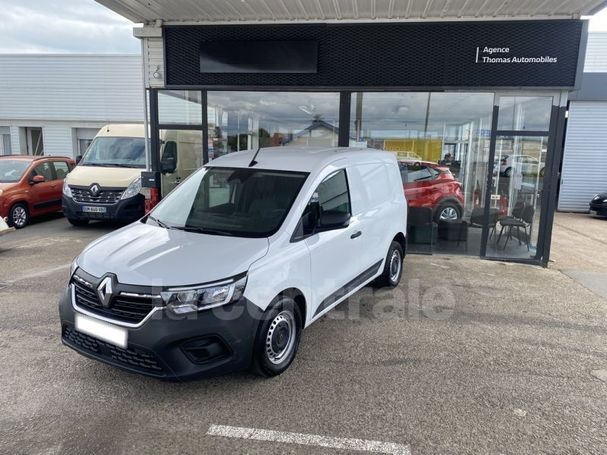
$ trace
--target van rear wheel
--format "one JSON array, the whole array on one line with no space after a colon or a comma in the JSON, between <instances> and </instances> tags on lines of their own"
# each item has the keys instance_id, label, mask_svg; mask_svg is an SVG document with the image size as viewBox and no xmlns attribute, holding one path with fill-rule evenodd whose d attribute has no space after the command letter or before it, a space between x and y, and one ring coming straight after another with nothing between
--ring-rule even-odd
<instances>
[{"instance_id":1,"label":"van rear wheel","mask_svg":"<svg viewBox=\"0 0 607 455\"><path fill-rule=\"evenodd\" d=\"M404 258L402 246L397 241L392 241L386 259L383 272L374 282L374 287L397 287L402 277L403 269L403 264Z\"/></svg>"},{"instance_id":2,"label":"van rear wheel","mask_svg":"<svg viewBox=\"0 0 607 455\"><path fill-rule=\"evenodd\" d=\"M252 370L260 376L271 377L281 374L288 368L294 359L297 351L303 326L302 317L298 307L293 299L282 295L265 313L260 325L255 343L253 355Z\"/></svg>"}]
</instances>

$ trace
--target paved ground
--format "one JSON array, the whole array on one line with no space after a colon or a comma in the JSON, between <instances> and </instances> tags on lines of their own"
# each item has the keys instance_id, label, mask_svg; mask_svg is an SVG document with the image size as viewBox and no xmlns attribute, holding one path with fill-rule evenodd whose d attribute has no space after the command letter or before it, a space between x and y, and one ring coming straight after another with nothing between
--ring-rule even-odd
<instances>
[{"instance_id":1,"label":"paved ground","mask_svg":"<svg viewBox=\"0 0 607 455\"><path fill-rule=\"evenodd\" d=\"M552 265L584 286L607 299L607 218L592 217L584 214L564 213L557 213L554 227Z\"/></svg>"},{"instance_id":2,"label":"paved ground","mask_svg":"<svg viewBox=\"0 0 607 455\"><path fill-rule=\"evenodd\" d=\"M607 453L607 381L607 325L607 301L558 269L599 273L607 262L603 225L579 215L558 217L553 265L550 269L485 261L472 258L408 256L406 279L398 290L373 296L368 290L359 293L350 305L344 305L305 331L298 357L290 369L277 379L263 380L245 373L190 383L166 383L125 373L82 357L60 344L56 301L67 280L68 264L87 242L112 229L106 226L72 229L63 218L47 220L0 239L0 371L0 452L9 453L322 453L352 453L347 437L398 444L393 446L366 443L366 448L401 453L426 454L477 453L482 454ZM279 433L211 428L211 433L267 439L261 441L208 434L212 424L269 430ZM286 441L347 447L338 449L290 444Z\"/></svg>"}]
</instances>

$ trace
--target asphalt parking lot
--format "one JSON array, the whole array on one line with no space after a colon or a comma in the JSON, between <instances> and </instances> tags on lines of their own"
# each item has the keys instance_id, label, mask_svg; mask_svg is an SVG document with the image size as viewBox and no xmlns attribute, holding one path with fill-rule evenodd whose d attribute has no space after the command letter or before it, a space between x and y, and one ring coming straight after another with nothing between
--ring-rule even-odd
<instances>
[{"instance_id":1,"label":"asphalt parking lot","mask_svg":"<svg viewBox=\"0 0 607 455\"><path fill-rule=\"evenodd\" d=\"M355 448L369 452L426 454L477 453L482 454L607 453L607 300L585 280L589 274L599 274L607 259L602 221L562 215L554 227L571 233L553 244L555 262L548 269L450 256L407 256L405 278L398 289L374 294L367 288L305 331L298 355L290 370L275 379L264 379L245 373L186 383L163 382L126 373L78 355L61 344L56 302L66 283L70 262L89 241L115 228L103 224L74 229L62 218L49 218L0 239L0 453L252 453L354 453ZM593 252L585 261L583 251Z\"/></svg>"}]
</instances>

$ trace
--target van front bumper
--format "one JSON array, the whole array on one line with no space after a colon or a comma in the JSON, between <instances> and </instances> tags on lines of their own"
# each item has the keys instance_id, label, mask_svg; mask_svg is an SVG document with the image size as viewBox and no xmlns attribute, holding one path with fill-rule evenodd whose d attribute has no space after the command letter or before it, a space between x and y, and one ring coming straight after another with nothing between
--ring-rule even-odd
<instances>
[{"instance_id":1,"label":"van front bumper","mask_svg":"<svg viewBox=\"0 0 607 455\"><path fill-rule=\"evenodd\" d=\"M145 197L140 194L131 198L125 199L113 204L103 204L81 203L76 202L73 198L69 198L64 195L62 198L62 209L65 216L70 219L79 220L102 220L122 222L132 222L144 216L145 212ZM101 213L91 213L82 211L84 206L105 207L105 212Z\"/></svg>"},{"instance_id":2,"label":"van front bumper","mask_svg":"<svg viewBox=\"0 0 607 455\"><path fill-rule=\"evenodd\" d=\"M165 308L158 310L139 327L128 329L128 344L126 350L75 330L75 316L78 311L72 304L72 296L69 286L59 302L59 309L63 343L84 356L106 363L126 371L168 380L186 380L219 375L246 369L251 365L253 349L258 325L263 313L253 304L244 298L225 307L221 314L217 314L211 310L197 312L192 319L178 318Z\"/></svg>"}]
</instances>

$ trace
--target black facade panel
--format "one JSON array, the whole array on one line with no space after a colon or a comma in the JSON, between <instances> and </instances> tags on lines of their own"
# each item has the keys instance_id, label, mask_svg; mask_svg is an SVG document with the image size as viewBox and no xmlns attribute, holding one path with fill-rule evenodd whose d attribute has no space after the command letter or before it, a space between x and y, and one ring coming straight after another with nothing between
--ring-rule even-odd
<instances>
[{"instance_id":1,"label":"black facade panel","mask_svg":"<svg viewBox=\"0 0 607 455\"><path fill-rule=\"evenodd\" d=\"M365 24L313 24L170 26L164 28L167 86L278 87L338 87L342 88L437 87L573 87L575 82L580 41L584 21L568 20L538 21L436 22ZM318 41L318 73L200 73L200 53L202 43L248 40L257 41ZM556 63L483 63L482 56L506 58L556 58ZM483 53L484 47L495 48L508 48L509 52Z\"/></svg>"}]
</instances>

